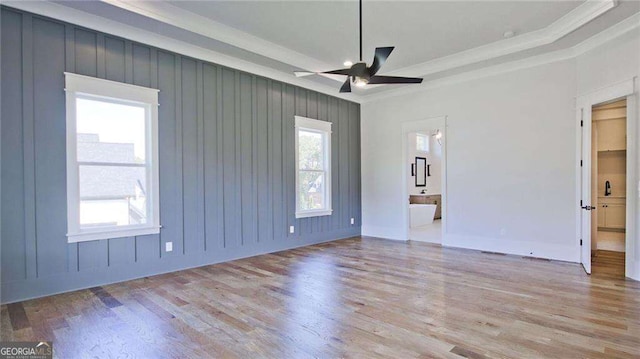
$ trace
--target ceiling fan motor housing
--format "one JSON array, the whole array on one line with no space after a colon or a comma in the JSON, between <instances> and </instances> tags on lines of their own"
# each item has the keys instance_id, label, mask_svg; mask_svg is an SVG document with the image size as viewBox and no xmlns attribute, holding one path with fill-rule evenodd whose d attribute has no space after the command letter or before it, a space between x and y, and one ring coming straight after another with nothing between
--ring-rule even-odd
<instances>
[{"instance_id":1,"label":"ceiling fan motor housing","mask_svg":"<svg viewBox=\"0 0 640 359\"><path fill-rule=\"evenodd\" d=\"M352 79L359 78L368 81L371 76L369 69L366 64L365 62L359 62L355 64L350 68L350 72Z\"/></svg>"}]
</instances>

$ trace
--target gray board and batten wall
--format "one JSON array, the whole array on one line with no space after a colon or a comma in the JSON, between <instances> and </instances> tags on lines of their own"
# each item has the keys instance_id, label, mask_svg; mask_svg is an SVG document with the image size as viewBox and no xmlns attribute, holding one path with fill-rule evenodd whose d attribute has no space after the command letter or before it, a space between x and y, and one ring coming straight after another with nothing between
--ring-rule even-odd
<instances>
[{"instance_id":1,"label":"gray board and batten wall","mask_svg":"<svg viewBox=\"0 0 640 359\"><path fill-rule=\"evenodd\" d=\"M121 281L358 235L361 224L360 164L360 105L348 101L55 20L1 6L1 118L1 301L5 303ZM66 184L66 149L64 71L159 89L160 216L162 228L160 234L75 243L67 243ZM296 115L332 122L332 192L333 214L329 216L295 219L294 119ZM165 242L173 242L173 252L163 252ZM295 226L295 233L289 234L289 226Z\"/></svg>"}]
</instances>

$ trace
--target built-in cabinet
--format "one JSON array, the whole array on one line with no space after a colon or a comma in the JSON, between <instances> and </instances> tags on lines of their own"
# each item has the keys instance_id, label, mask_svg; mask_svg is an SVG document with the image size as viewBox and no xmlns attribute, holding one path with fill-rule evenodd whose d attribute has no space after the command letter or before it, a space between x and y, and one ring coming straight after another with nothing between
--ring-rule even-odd
<instances>
[{"instance_id":1,"label":"built-in cabinet","mask_svg":"<svg viewBox=\"0 0 640 359\"><path fill-rule=\"evenodd\" d=\"M626 150L626 122L624 118L620 119L614 119L598 121L596 123L598 135L598 152L607 151L622 151Z\"/></svg>"},{"instance_id":2,"label":"built-in cabinet","mask_svg":"<svg viewBox=\"0 0 640 359\"><path fill-rule=\"evenodd\" d=\"M625 229L626 211L626 203L625 198L620 198L600 197L598 203L598 228L605 229Z\"/></svg>"}]
</instances>

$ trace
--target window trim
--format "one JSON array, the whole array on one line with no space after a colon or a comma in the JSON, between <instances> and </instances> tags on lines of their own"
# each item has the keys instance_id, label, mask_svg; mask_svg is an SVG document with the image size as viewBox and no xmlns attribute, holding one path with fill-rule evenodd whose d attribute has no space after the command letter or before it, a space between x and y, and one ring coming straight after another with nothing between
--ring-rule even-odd
<instances>
[{"instance_id":1,"label":"window trim","mask_svg":"<svg viewBox=\"0 0 640 359\"><path fill-rule=\"evenodd\" d=\"M156 234L160 233L159 190L158 117L158 96L159 90L65 72L65 80L66 105L67 195L67 231L68 243L72 243L95 240L137 236L141 235ZM108 102L141 106L145 108L146 120L146 161L145 165L147 178L147 210L149 218L146 224L139 225L109 226L86 229L80 229L79 164L77 158L76 103L77 98L102 99Z\"/></svg>"},{"instance_id":2,"label":"window trim","mask_svg":"<svg viewBox=\"0 0 640 359\"><path fill-rule=\"evenodd\" d=\"M332 215L332 183L331 146L332 122L324 121L299 116L295 116L295 131L294 135L295 139L295 219L321 216ZM299 198L299 177L300 172L299 163L299 134L300 130L322 133L324 136L324 145L326 149L324 161L324 170L316 170L319 172L324 172L325 176L325 208L321 209L307 210L301 210Z\"/></svg>"}]
</instances>

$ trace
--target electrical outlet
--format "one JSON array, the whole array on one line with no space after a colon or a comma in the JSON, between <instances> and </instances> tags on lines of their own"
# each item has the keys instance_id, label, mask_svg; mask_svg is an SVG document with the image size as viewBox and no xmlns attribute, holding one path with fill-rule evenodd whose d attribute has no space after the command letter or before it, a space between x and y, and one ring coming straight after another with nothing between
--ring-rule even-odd
<instances>
[{"instance_id":1,"label":"electrical outlet","mask_svg":"<svg viewBox=\"0 0 640 359\"><path fill-rule=\"evenodd\" d=\"M165 251L167 252L171 252L173 249L172 242L166 242L165 245Z\"/></svg>"},{"instance_id":2,"label":"electrical outlet","mask_svg":"<svg viewBox=\"0 0 640 359\"><path fill-rule=\"evenodd\" d=\"M350 224L353 225L355 224L355 219L353 218L350 219Z\"/></svg>"},{"instance_id":3,"label":"electrical outlet","mask_svg":"<svg viewBox=\"0 0 640 359\"><path fill-rule=\"evenodd\" d=\"M294 232L294 226L290 226L289 229L289 233L293 234Z\"/></svg>"}]
</instances>

